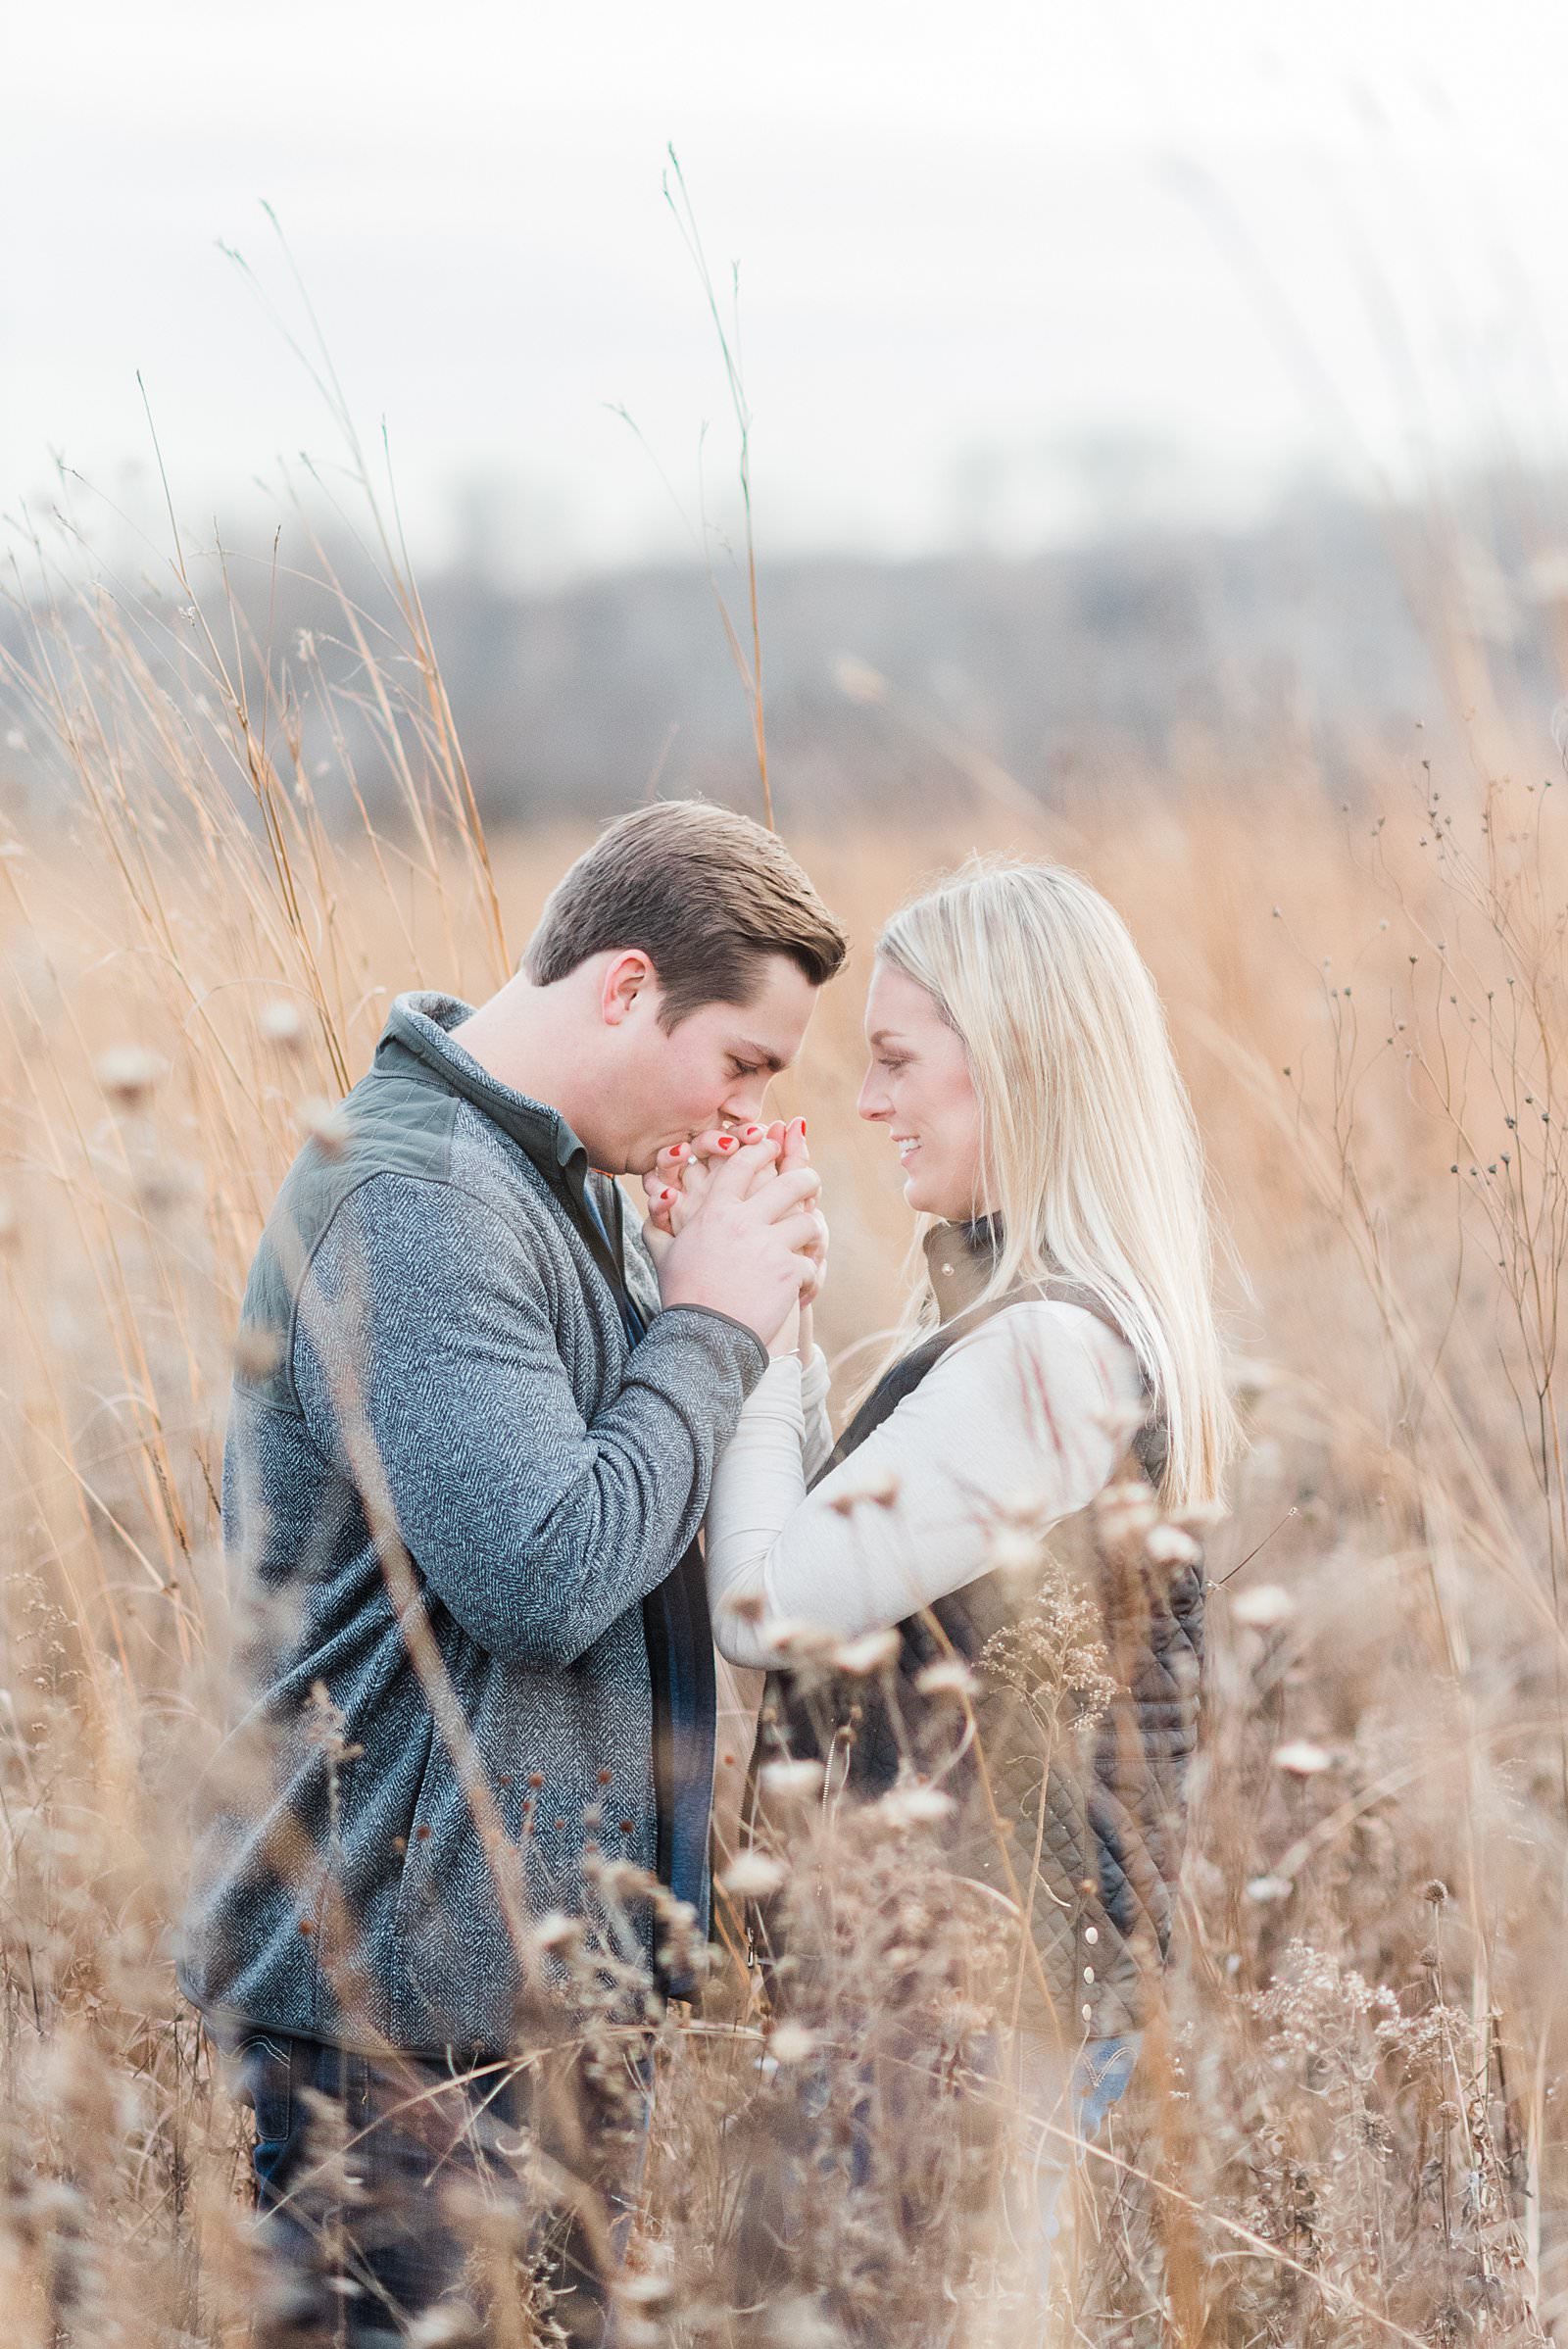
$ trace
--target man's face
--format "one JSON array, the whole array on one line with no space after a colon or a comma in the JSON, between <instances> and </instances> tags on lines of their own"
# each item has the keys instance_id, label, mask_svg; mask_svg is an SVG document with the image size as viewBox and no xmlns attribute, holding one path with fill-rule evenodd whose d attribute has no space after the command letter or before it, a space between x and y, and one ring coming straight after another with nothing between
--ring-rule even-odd
<instances>
[{"instance_id":1,"label":"man's face","mask_svg":"<svg viewBox=\"0 0 1568 2349\"><path fill-rule=\"evenodd\" d=\"M791 957L771 954L764 959L753 1001L743 1006L719 1002L703 1004L668 1033L657 1017L662 997L653 974L625 1002L615 1026L614 1099L606 1102L595 1139L601 1153L614 1150L618 1164L597 1153L594 1161L610 1172L652 1172L660 1150L719 1124L760 1122L770 1081L797 1058L818 992Z\"/></svg>"}]
</instances>

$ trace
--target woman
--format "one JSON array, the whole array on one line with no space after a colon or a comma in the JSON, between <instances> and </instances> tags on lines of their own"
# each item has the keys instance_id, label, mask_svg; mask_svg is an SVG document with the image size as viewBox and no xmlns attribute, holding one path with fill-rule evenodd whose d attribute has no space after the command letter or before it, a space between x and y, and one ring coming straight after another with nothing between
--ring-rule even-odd
<instances>
[{"instance_id":1,"label":"woman","mask_svg":"<svg viewBox=\"0 0 1568 2349\"><path fill-rule=\"evenodd\" d=\"M976 860L897 913L880 939L864 1018L871 1059L857 1106L898 1149L906 1202L922 1220L926 1267L892 1356L824 1466L826 1371L806 1331L785 1330L715 1477L708 1520L708 1573L716 1640L732 1663L770 1668L758 1772L764 1797L774 1759L827 1765L829 1787L872 1799L919 1786L948 1868L996 1893L1027 1926L1010 1996L998 2001L1015 2070L1054 2144L1094 2127L1125 2080L1167 1956L1202 1649L1202 1560L1188 1528L1212 1513L1236 1437L1210 1297L1211 1248L1200 1145L1152 980L1118 915L1086 881L1059 866ZM1032 2229L1049 2239L1062 2162L1046 2158ZM679 1219L687 1198L655 1177L655 1215ZM686 1196L706 1180L701 1154L686 1159ZM1113 1506L1090 1508L1114 1481Z\"/></svg>"}]
</instances>

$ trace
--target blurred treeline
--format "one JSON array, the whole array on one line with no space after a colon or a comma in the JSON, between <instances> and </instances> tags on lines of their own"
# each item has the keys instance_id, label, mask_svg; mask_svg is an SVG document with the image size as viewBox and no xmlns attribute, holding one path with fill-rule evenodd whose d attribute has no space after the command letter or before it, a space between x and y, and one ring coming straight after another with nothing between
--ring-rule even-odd
<instances>
[{"instance_id":1,"label":"blurred treeline","mask_svg":"<svg viewBox=\"0 0 1568 2349\"><path fill-rule=\"evenodd\" d=\"M1303 484L1247 531L1132 527L1020 559L979 552L896 561L840 556L760 563L763 683L774 804L786 827L930 805L951 778L954 800L1020 793L1051 805L1198 757L1241 787L1265 786L1271 759L1305 759L1332 788L1350 792L1369 755L1409 747L1412 726L1462 731L1486 704L1543 727L1568 672L1568 479L1496 467L1418 502L1362 502L1319 483ZM419 578L419 593L480 811L489 824L606 814L654 792L699 791L750 807L757 793L751 707L715 604L722 599L749 644L743 564L736 550L715 543L712 560L596 575L543 592L508 587L482 563ZM199 553L183 544L184 584L147 558L106 562L85 585L78 545L64 533L58 558L35 541L0 612L0 654L20 655L41 620L67 644L96 639L93 598L106 595L128 613L153 663L177 668L189 605L220 590L249 630L233 657L259 698L264 674L329 817L353 814L339 765L346 747L369 816L396 825L398 794L366 687L372 659L398 658L374 615L385 609L375 548L301 517ZM39 745L14 727L0 743L0 813L19 823L47 813L54 787ZM367 613L360 644L345 629L339 585Z\"/></svg>"}]
</instances>

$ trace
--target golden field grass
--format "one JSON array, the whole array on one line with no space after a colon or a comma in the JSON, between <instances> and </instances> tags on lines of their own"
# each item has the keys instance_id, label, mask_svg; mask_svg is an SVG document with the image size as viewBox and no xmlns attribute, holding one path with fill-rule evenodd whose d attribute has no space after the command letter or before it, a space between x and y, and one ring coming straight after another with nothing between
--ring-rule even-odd
<instances>
[{"instance_id":1,"label":"golden field grass","mask_svg":"<svg viewBox=\"0 0 1568 2349\"><path fill-rule=\"evenodd\" d=\"M856 934L855 967L825 998L783 1105L807 1110L835 1234L822 1335L839 1355L894 1318L908 1234L889 1154L855 1119L860 996L878 921L911 886L979 844L1064 858L1096 880L1126 916L1159 982L1206 1143L1227 1248L1220 1301L1252 1444L1210 1548L1212 1647L1166 2090L1133 2097L1089 2167L1054 2321L1060 2341L1193 2348L1568 2339L1562 2099L1568 1727L1562 1665L1568 1524L1561 1445L1568 855L1561 777L1494 717L1428 770L1421 743L1366 759L1348 807L1307 764L1206 757L1048 812L992 787L791 842ZM5 1986L0 2281L7 2343L238 2343L248 2336L243 2134L173 1986L167 1934L182 1894L188 1794L223 1709L229 1616L216 1503L237 1301L263 1216L300 1139L368 1062L393 993L431 985L478 999L512 967L545 893L586 833L479 834L432 652L410 601L353 689L404 797L395 824L327 829L288 685L260 686L246 648L196 632L172 661L107 603L45 625L7 683L8 716L52 773L50 809L0 841L4 1639L0 1717ZM758 2332L720 2305L733 2122L756 2089L757 2024L743 1984L722 1967L708 2019L671 2026L639 2258L672 2283L638 2319L650 2342L836 2340L808 2288ZM874 2245L833 2238L887 2296L888 2339L920 2340L918 2304L876 2277ZM973 2338L1011 2342L1005 2298L976 2298Z\"/></svg>"}]
</instances>

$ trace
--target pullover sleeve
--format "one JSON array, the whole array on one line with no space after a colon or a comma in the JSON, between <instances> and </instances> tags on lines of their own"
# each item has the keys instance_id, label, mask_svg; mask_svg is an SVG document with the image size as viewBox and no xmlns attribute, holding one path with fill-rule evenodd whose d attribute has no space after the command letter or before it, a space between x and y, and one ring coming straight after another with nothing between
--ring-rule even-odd
<instances>
[{"instance_id":1,"label":"pullover sleeve","mask_svg":"<svg viewBox=\"0 0 1568 2349\"><path fill-rule=\"evenodd\" d=\"M773 1361L749 1399L714 1478L708 1518L707 1572L717 1645L737 1665L769 1665L784 1660L775 1636L784 1623L808 1624L847 1639L897 1623L983 1574L998 1503L1027 1496L1043 1527L1086 1505L1105 1484L1124 1450L1126 1438L1102 1424L1103 1416L1140 1399L1139 1372L1131 1348L1085 1308L1033 1299L998 1314L954 1346L870 1438L808 1494L802 1367L794 1356Z\"/></svg>"},{"instance_id":2,"label":"pullover sleeve","mask_svg":"<svg viewBox=\"0 0 1568 2349\"><path fill-rule=\"evenodd\" d=\"M716 1457L767 1359L756 1334L718 1313L685 1305L660 1313L630 1355L621 1387L591 1421L579 1410L563 1356L564 1310L552 1258L508 1220L465 1190L382 1172L349 1195L321 1239L303 1281L292 1345L295 1386L316 1445L364 1490L367 1449L387 1493L403 1542L431 1592L484 1650L532 1667L567 1666L674 1570L699 1531Z\"/></svg>"}]
</instances>

